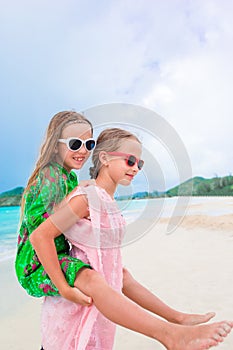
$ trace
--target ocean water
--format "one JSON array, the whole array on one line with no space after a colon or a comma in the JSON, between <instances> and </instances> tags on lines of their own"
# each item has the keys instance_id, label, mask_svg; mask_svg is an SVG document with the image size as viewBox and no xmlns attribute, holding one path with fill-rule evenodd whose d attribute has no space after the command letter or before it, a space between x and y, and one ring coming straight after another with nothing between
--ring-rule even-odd
<instances>
[{"instance_id":1,"label":"ocean water","mask_svg":"<svg viewBox=\"0 0 233 350\"><path fill-rule=\"evenodd\" d=\"M15 254L15 250L17 245L17 232L20 213L20 208L18 207L0 207L0 261L12 258Z\"/></svg>"},{"instance_id":2,"label":"ocean water","mask_svg":"<svg viewBox=\"0 0 233 350\"><path fill-rule=\"evenodd\" d=\"M117 202L128 225L129 224L135 222L139 219L158 219L161 217L170 217L173 215L210 215L215 216L227 214L231 214L233 211L233 197L193 197L187 200L185 198L178 203L177 201L177 197L172 197L174 198L149 199L122 201ZM20 211L20 207L0 207L0 262L4 260L12 258L15 254L17 243L17 234ZM174 212L175 207L177 210L177 202L178 204L178 210Z\"/></svg>"},{"instance_id":3,"label":"ocean water","mask_svg":"<svg viewBox=\"0 0 233 350\"><path fill-rule=\"evenodd\" d=\"M233 197L182 197L178 200L177 196L170 198L148 199L125 201L119 201L118 204L122 211L127 223L130 223L134 221L139 218L150 219L158 219L161 217L170 217L173 215L181 216L188 215L202 215L217 216L229 214L233 214Z\"/></svg>"}]
</instances>

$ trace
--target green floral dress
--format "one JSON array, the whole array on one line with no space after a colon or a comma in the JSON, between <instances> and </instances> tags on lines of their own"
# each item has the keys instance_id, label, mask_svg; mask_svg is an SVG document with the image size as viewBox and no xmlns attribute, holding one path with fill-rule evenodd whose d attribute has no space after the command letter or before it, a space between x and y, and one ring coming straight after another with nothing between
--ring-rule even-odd
<instances>
[{"instance_id":1,"label":"green floral dress","mask_svg":"<svg viewBox=\"0 0 233 350\"><path fill-rule=\"evenodd\" d=\"M31 295L35 297L60 295L58 291L51 281L40 262L29 240L30 235L47 217L53 213L54 205L58 204L61 200L77 186L77 178L74 172L68 172L62 166L57 163L51 163L40 171L35 183L25 197L25 203L23 219L19 231L17 253L15 264L16 274L19 281L23 288ZM62 234L55 239L55 243L61 268L69 285L73 287L77 272L84 266L91 267L77 259L70 256L69 251L70 247L68 242Z\"/></svg>"}]
</instances>

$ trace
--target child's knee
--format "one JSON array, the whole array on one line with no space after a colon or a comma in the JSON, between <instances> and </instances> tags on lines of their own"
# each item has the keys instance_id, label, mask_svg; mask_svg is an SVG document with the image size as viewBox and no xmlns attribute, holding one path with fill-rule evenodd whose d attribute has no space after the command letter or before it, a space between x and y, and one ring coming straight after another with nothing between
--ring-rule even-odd
<instances>
[{"instance_id":1,"label":"child's knee","mask_svg":"<svg viewBox=\"0 0 233 350\"><path fill-rule=\"evenodd\" d=\"M102 275L94 270L87 268L83 268L78 274L75 281L75 286L81 289L81 286L86 285L88 289L93 290L93 288L94 288L101 283L106 283Z\"/></svg>"}]
</instances>

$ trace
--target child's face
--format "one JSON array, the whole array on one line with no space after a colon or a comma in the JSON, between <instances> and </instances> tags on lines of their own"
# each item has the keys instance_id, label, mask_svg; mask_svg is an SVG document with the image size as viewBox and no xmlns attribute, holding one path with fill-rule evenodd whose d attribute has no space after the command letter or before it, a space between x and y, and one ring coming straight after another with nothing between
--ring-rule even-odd
<instances>
[{"instance_id":1,"label":"child's face","mask_svg":"<svg viewBox=\"0 0 233 350\"><path fill-rule=\"evenodd\" d=\"M127 156L121 155L112 155L108 154L109 164L109 171L112 178L116 184L126 185L125 186L129 185L134 178L137 174L139 170L138 165L138 160L141 158L142 148L141 144L133 138L123 141L119 147L116 152L134 156L137 160L135 164L131 166L127 164Z\"/></svg>"},{"instance_id":2,"label":"child's face","mask_svg":"<svg viewBox=\"0 0 233 350\"><path fill-rule=\"evenodd\" d=\"M84 145L76 151L72 151L68 149L67 145L64 143L58 142L56 150L56 161L64 167L69 173L73 169L80 169L84 164L88 158L92 152L87 151ZM60 139L66 139L74 137L74 138L78 138L84 141L88 139L92 138L92 133L89 125L82 123L78 124L73 124L69 125L63 129Z\"/></svg>"}]
</instances>

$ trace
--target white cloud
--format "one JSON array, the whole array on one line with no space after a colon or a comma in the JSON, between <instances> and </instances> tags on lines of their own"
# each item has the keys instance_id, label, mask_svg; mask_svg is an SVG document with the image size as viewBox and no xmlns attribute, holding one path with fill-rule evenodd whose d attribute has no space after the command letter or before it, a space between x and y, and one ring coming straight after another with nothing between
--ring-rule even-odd
<instances>
[{"instance_id":1,"label":"white cloud","mask_svg":"<svg viewBox=\"0 0 233 350\"><path fill-rule=\"evenodd\" d=\"M199 41L199 46L189 47L187 51L181 55L167 57L165 61L160 63L160 70L159 74L151 86L151 90L142 99L144 105L155 110L170 121L183 140L191 157L194 175L200 175L211 176L215 173L225 174L232 171L232 159L230 150L232 146L231 132L233 125L232 116L233 102L231 95L233 84L233 72L232 67L233 49L230 43L232 39L233 27L226 7L217 8L216 2L214 6L202 6L206 10L202 14L202 20L207 19L202 23L203 41ZM192 41L192 35L189 40Z\"/></svg>"},{"instance_id":2,"label":"white cloud","mask_svg":"<svg viewBox=\"0 0 233 350\"><path fill-rule=\"evenodd\" d=\"M195 153L199 155L199 159L207 156L203 149L209 149L208 157L215 158L216 150L222 153L222 159L228 158L228 165L225 171L231 171L232 167L231 162L230 148L231 132L233 125L233 121L231 117L231 112L233 108L233 101L229 95L232 90L233 72L228 70L231 64L230 59L226 63L226 58L218 53L214 55L208 52L202 52L191 57L184 57L178 60L167 62L164 66L161 66L161 76L160 80L156 82L150 94L144 97L143 101L145 105L157 111L171 122L178 132L186 145L191 157L196 159ZM226 167L226 163L221 161L215 165L216 171L223 171L222 166ZM200 160L193 164L194 173L198 173ZM213 168L207 158L205 158L206 167L213 173Z\"/></svg>"},{"instance_id":3,"label":"white cloud","mask_svg":"<svg viewBox=\"0 0 233 350\"><path fill-rule=\"evenodd\" d=\"M183 140L192 160L194 174L210 176L214 173L228 173L233 169L231 156L232 142L231 132L233 125L231 114L233 107L233 100L231 94L233 87L233 49L232 45L233 33L232 15L233 11L233 2L226 0L210 0L138 1L126 0L97 2L68 0L32 2L28 0L3 0L4 5L0 13L1 27L0 35L2 52L0 58L3 75L0 90L3 99L2 112L17 117L17 125L24 125L19 137L27 139L29 144L39 143L37 130L32 130L32 118L41 127L47 124L49 114L65 108L85 109L96 104L116 102L126 102L146 106L163 116L177 131Z\"/></svg>"}]
</instances>

